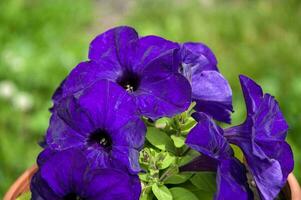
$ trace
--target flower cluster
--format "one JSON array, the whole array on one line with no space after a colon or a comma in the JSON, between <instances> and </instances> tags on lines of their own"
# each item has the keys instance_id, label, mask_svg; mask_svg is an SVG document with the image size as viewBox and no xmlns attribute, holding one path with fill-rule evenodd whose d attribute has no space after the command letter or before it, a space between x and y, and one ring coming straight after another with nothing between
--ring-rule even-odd
<instances>
[{"instance_id":1,"label":"flower cluster","mask_svg":"<svg viewBox=\"0 0 301 200\"><path fill-rule=\"evenodd\" d=\"M263 94L261 87L247 77L239 76L247 108L247 116L245 122L240 125L223 129L215 121L231 124L232 100L232 93L229 83L218 70L216 57L205 44L189 42L181 44L156 36L148 36L140 37L133 28L124 26L111 29L98 36L90 43L89 60L78 64L65 79L54 93L50 120L42 151L37 160L39 169L32 179L31 184L32 200L39 200L75 200L82 199L125 200L152 199L154 195L159 200L172 199L179 195L189 196L193 199L203 199L202 193L191 190L184 185L189 181L197 188L201 188L196 177L204 172L213 172L216 186L210 198L221 200L259 198L265 200L271 200L277 197L294 165L292 152L285 140L288 126L274 97L268 94ZM240 148L243 153L244 161L235 157L233 146Z\"/></svg>"}]
</instances>

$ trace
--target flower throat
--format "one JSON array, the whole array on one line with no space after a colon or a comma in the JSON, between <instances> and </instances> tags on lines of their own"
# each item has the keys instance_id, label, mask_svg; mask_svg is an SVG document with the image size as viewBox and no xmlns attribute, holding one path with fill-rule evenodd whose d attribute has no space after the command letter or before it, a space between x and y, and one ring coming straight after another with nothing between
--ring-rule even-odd
<instances>
[{"instance_id":1,"label":"flower throat","mask_svg":"<svg viewBox=\"0 0 301 200\"><path fill-rule=\"evenodd\" d=\"M97 129L97 130L90 134L90 136L88 140L88 144L91 145L96 145L108 150L110 150L112 145L112 141L111 138L107 132L101 129Z\"/></svg>"},{"instance_id":2,"label":"flower throat","mask_svg":"<svg viewBox=\"0 0 301 200\"><path fill-rule=\"evenodd\" d=\"M117 80L117 83L121 86L128 92L135 92L138 88L140 84L140 79L138 75L132 72L126 71L128 72L124 72L122 76Z\"/></svg>"},{"instance_id":3,"label":"flower throat","mask_svg":"<svg viewBox=\"0 0 301 200\"><path fill-rule=\"evenodd\" d=\"M75 193L71 193L67 194L66 196L64 196L63 200L84 200L86 199L82 198Z\"/></svg>"}]
</instances>

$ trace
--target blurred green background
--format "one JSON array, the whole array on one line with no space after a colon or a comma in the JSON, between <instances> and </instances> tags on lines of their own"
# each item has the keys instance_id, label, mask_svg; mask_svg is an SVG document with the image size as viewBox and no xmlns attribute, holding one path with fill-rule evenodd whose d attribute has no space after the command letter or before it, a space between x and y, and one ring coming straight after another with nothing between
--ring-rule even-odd
<instances>
[{"instance_id":1,"label":"blurred green background","mask_svg":"<svg viewBox=\"0 0 301 200\"><path fill-rule=\"evenodd\" d=\"M301 175L301 65L301 2L297 0L246 1L238 0L229 1L195 0L182 1L178 0L149 0L131 1L115 0L111 1L101 0L88 1L80 0L0 0L0 7L0 183L0 198L16 178L27 168L35 163L35 159L40 149L38 145L48 125L49 114L48 109L51 105L50 97L60 82L77 63L87 59L88 46L90 41L98 34L111 27L125 24L134 26L141 35L156 34L177 41L200 41L206 43L215 53L218 59L221 72L228 78L233 89L234 108L233 123L238 124L244 120L245 110L237 75L241 73L251 77L261 84L265 91L271 93L278 99L284 114L290 125L290 129L288 139L294 151L296 164L295 171L300 181Z\"/></svg>"}]
</instances>

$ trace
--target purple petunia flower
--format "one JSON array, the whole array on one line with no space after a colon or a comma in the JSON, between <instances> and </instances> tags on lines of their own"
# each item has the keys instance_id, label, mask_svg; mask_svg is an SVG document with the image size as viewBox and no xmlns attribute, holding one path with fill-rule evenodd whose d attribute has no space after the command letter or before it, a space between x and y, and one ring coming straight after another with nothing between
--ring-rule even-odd
<instances>
[{"instance_id":1,"label":"purple petunia flower","mask_svg":"<svg viewBox=\"0 0 301 200\"><path fill-rule=\"evenodd\" d=\"M39 156L40 162L38 159L39 167L39 171L32 177L31 184L32 200L84 200L118 200L122 199L127 200L138 200L141 192L141 185L137 175L130 175L122 171L110 168L106 168L93 170L89 166L88 161L81 151L73 149L49 154L49 152Z\"/></svg>"},{"instance_id":2,"label":"purple petunia flower","mask_svg":"<svg viewBox=\"0 0 301 200\"><path fill-rule=\"evenodd\" d=\"M292 172L294 166L293 155L290 147L285 140L288 128L288 126L281 112L277 102L270 94L263 94L262 88L252 80L244 76L240 76L240 80L247 108L247 118L243 124L225 130L225 135L230 142L239 146L244 153L249 171L252 173L257 187L259 191L261 198L265 200L271 200L275 198L285 183L290 172Z\"/></svg>"},{"instance_id":3,"label":"purple petunia flower","mask_svg":"<svg viewBox=\"0 0 301 200\"><path fill-rule=\"evenodd\" d=\"M205 45L201 43L194 43L191 42L183 44L181 50L182 62L182 66L181 70L183 75L190 81L192 88L192 100L196 102L195 111L203 112L211 116L217 120L225 122L229 124L231 120L230 116L230 112L233 111L232 102L232 92L230 86L228 82L219 72L217 66L217 61L212 51Z\"/></svg>"},{"instance_id":4,"label":"purple petunia flower","mask_svg":"<svg viewBox=\"0 0 301 200\"><path fill-rule=\"evenodd\" d=\"M233 151L225 137L223 135L223 130L214 123L206 114L202 113L198 113L198 124L192 129L188 135L186 140L186 144L195 150L201 153L201 156L198 157L190 163L180 168L181 171L217 171L217 176L216 180L217 184L217 191L215 195L215 200L227 200L233 199L239 197L239 199L252 199L253 197L251 191L248 186L245 167L234 157Z\"/></svg>"},{"instance_id":5,"label":"purple petunia flower","mask_svg":"<svg viewBox=\"0 0 301 200\"><path fill-rule=\"evenodd\" d=\"M127 169L132 173L136 173L140 171L139 162L138 164L139 151L143 147L146 129L144 124L139 115L132 96L127 93L118 85L107 80L100 80L89 87L61 100L50 119L50 125L47 131L46 141L51 149L60 151L72 148L78 148L84 150L87 157L92 163L93 167L109 167Z\"/></svg>"},{"instance_id":6,"label":"purple petunia flower","mask_svg":"<svg viewBox=\"0 0 301 200\"><path fill-rule=\"evenodd\" d=\"M191 88L189 83L185 77L178 72L181 61L179 52L180 48L178 44L156 36L151 36L139 37L136 31L130 27L123 26L111 29L100 35L95 38L90 45L89 56L90 61L81 63L77 66L63 82L54 94L53 99L55 104L62 98L71 94L88 86L97 80L104 79L110 80L117 83L133 96L138 107L142 115L154 119L165 116L172 116L186 110L190 104L191 100Z\"/></svg>"}]
</instances>

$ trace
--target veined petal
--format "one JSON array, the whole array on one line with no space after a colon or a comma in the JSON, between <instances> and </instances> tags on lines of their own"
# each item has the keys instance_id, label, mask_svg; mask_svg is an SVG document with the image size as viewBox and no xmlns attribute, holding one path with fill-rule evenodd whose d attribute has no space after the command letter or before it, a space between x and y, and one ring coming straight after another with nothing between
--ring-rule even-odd
<instances>
[{"instance_id":1,"label":"veined petal","mask_svg":"<svg viewBox=\"0 0 301 200\"><path fill-rule=\"evenodd\" d=\"M82 179L86 170L88 164L85 158L80 151L68 150L56 154L50 157L41 167L41 178L47 181L48 184L52 189L58 196L62 197L71 190L80 191L81 189L80 187L84 184Z\"/></svg>"},{"instance_id":2,"label":"veined petal","mask_svg":"<svg viewBox=\"0 0 301 200\"><path fill-rule=\"evenodd\" d=\"M158 80L159 75L155 74L150 75L147 80L142 81L140 90L135 94L136 102L140 109L142 115L155 119L166 116L171 117L186 110L189 106L191 101L191 89L189 84L187 80L181 75L177 73L173 73L165 76L165 78Z\"/></svg>"},{"instance_id":3,"label":"veined petal","mask_svg":"<svg viewBox=\"0 0 301 200\"><path fill-rule=\"evenodd\" d=\"M252 80L249 78L243 75L240 75L239 77L243 93L245 100L246 105L248 114L253 114L258 108L262 100L261 100L263 96L263 92L260 86Z\"/></svg>"},{"instance_id":4,"label":"veined petal","mask_svg":"<svg viewBox=\"0 0 301 200\"><path fill-rule=\"evenodd\" d=\"M141 185L137 175L131 175L122 171L110 168L104 168L95 170L90 167L87 159L81 150L74 150L61 151L51 155L39 168L39 170L34 176L31 182L32 200L65 199L71 195L74 198L97 200L101 199L104 200L117 200L121 199L138 200L141 192Z\"/></svg>"},{"instance_id":5,"label":"veined petal","mask_svg":"<svg viewBox=\"0 0 301 200\"><path fill-rule=\"evenodd\" d=\"M254 136L256 141L257 140L285 140L287 133L288 129L288 125L285 119L282 114L277 101L271 95L267 94L266 94L262 97L262 101L258 109L254 112L257 113L253 116L256 130L256 134Z\"/></svg>"},{"instance_id":6,"label":"veined petal","mask_svg":"<svg viewBox=\"0 0 301 200\"><path fill-rule=\"evenodd\" d=\"M72 95L90 86L94 83L99 80L104 79L115 81L119 77L122 72L120 65L115 65L111 62L105 60L101 60L97 63L92 61L83 62L77 65L70 73L61 84L54 94L52 98L55 105L62 99L67 96Z\"/></svg>"},{"instance_id":7,"label":"veined petal","mask_svg":"<svg viewBox=\"0 0 301 200\"><path fill-rule=\"evenodd\" d=\"M195 111L203 112L211 116L215 119L223 122L230 123L231 119L230 113L233 112L232 103L232 91L228 82L219 72L217 66L217 61L212 51L205 45L201 43L194 43L191 42L183 44L181 49L182 65L181 71L184 76L190 81L192 89L192 100L196 102Z\"/></svg>"},{"instance_id":8,"label":"veined petal","mask_svg":"<svg viewBox=\"0 0 301 200\"><path fill-rule=\"evenodd\" d=\"M139 151L135 149L121 146L117 146L119 147L114 147L112 150L112 158L111 165L118 169L122 169L122 166L125 170L124 171L126 171L126 169L129 169L129 172L132 174L138 174L141 170L138 160L139 160Z\"/></svg>"},{"instance_id":9,"label":"veined petal","mask_svg":"<svg viewBox=\"0 0 301 200\"><path fill-rule=\"evenodd\" d=\"M117 84L107 80L100 80L90 87L83 91L79 97L78 95L78 103L82 109L86 111L89 115L90 119L94 122L94 126L100 128L108 129L108 131L117 129L129 123L133 119L139 118L139 114L133 98L118 85Z\"/></svg>"},{"instance_id":10,"label":"veined petal","mask_svg":"<svg viewBox=\"0 0 301 200\"><path fill-rule=\"evenodd\" d=\"M138 71L136 72L142 71L152 62L156 61L158 59L162 59L162 56L166 58L165 54L169 52L173 52L178 53L174 50L179 50L180 48L179 44L165 39L157 36L151 36L153 35L149 36L145 36L140 38L133 47L130 53L131 55L131 61L130 66L133 71ZM171 60L168 67L177 71L180 65L180 59L176 60ZM172 59L180 58L179 56L175 57L173 55Z\"/></svg>"},{"instance_id":11,"label":"veined petal","mask_svg":"<svg viewBox=\"0 0 301 200\"><path fill-rule=\"evenodd\" d=\"M236 144L241 148L245 155L249 170L253 176L257 187L259 191L261 198L265 200L271 200L276 197L285 183L288 175L293 169L294 164L292 152L289 146L285 141L286 134L288 126L281 112L277 102L270 94L263 94L261 87L252 80L244 76L240 76L240 79L246 103L247 111L247 117L244 123L238 126L232 127L225 130L225 135L230 142Z\"/></svg>"},{"instance_id":12,"label":"veined petal","mask_svg":"<svg viewBox=\"0 0 301 200\"><path fill-rule=\"evenodd\" d=\"M107 168L109 169L104 169L96 170L89 174L90 178L86 185L83 185L84 189L87 199L96 200L121 200L119 199L128 200L138 200L140 196L141 190L141 185L138 176L129 175L121 171L116 170Z\"/></svg>"},{"instance_id":13,"label":"veined petal","mask_svg":"<svg viewBox=\"0 0 301 200\"><path fill-rule=\"evenodd\" d=\"M231 200L237 198L241 200L249 200L253 199L253 196L251 191L248 186L245 167L237 160L237 159L233 158L231 159L223 160L219 166L218 168L217 175L217 191L215 195L215 199L218 200Z\"/></svg>"},{"instance_id":14,"label":"veined petal","mask_svg":"<svg viewBox=\"0 0 301 200\"><path fill-rule=\"evenodd\" d=\"M53 150L63 150L71 148L78 148L84 151L90 163L93 168L99 168L110 167L126 169L133 173L138 173L140 169L138 162L138 156L135 157L133 152L138 152L143 146L145 137L146 129L145 125L141 119L133 97L117 84L108 80L99 80L90 86L80 91L61 100L53 113L49 129L47 135L47 143ZM114 151L117 149L122 149L123 154L119 153L122 151ZM128 163L122 162L128 158ZM115 164L119 161L119 165Z\"/></svg>"},{"instance_id":15,"label":"veined petal","mask_svg":"<svg viewBox=\"0 0 301 200\"><path fill-rule=\"evenodd\" d=\"M85 138L85 136L78 132L77 132L66 124L55 112L51 117L50 122L49 129L48 127L46 138L47 145L52 149L61 151L67 149L75 147L81 148L84 144Z\"/></svg>"},{"instance_id":16,"label":"veined petal","mask_svg":"<svg viewBox=\"0 0 301 200\"><path fill-rule=\"evenodd\" d=\"M214 123L206 114L202 113L201 112L198 116L199 121L197 125L192 129L188 135L186 140L186 144L195 150L201 152L201 153L213 158L217 160L220 160L233 156L233 152L230 146L227 141L224 137L223 134L223 130Z\"/></svg>"},{"instance_id":17,"label":"veined petal","mask_svg":"<svg viewBox=\"0 0 301 200\"><path fill-rule=\"evenodd\" d=\"M121 27L116 27L109 30L103 33L98 36L91 42L89 52L89 59L93 60L97 62L104 60L106 60L110 61L116 65L116 66L126 64L125 60L128 52L129 44L134 41L138 40L138 35L136 31L132 28L127 26L119 26Z\"/></svg>"},{"instance_id":18,"label":"veined petal","mask_svg":"<svg viewBox=\"0 0 301 200\"><path fill-rule=\"evenodd\" d=\"M30 188L31 192L31 199L34 200L43 200L54 199L52 200L60 199L60 198L49 186L46 181L41 178L41 174L40 169L39 171L35 173L31 180Z\"/></svg>"},{"instance_id":19,"label":"veined petal","mask_svg":"<svg viewBox=\"0 0 301 200\"><path fill-rule=\"evenodd\" d=\"M214 158L211 157L206 155L207 154L202 154L194 159L188 163L180 167L180 171L182 172L187 171L217 171L217 168L219 164L219 161Z\"/></svg>"},{"instance_id":20,"label":"veined petal","mask_svg":"<svg viewBox=\"0 0 301 200\"><path fill-rule=\"evenodd\" d=\"M196 103L195 110L200 112L204 112L207 114L220 121L230 123L231 120L230 115L231 111L233 111L232 104L232 91L228 82L219 72L215 71L201 71L193 74L191 83L192 85L192 98Z\"/></svg>"},{"instance_id":21,"label":"veined petal","mask_svg":"<svg viewBox=\"0 0 301 200\"><path fill-rule=\"evenodd\" d=\"M190 74L188 74L184 73L187 75L192 74L195 72L189 73L189 71L198 71L211 70L218 71L216 58L212 51L209 47L202 43L187 42L182 45L181 51L183 63L188 67L183 70Z\"/></svg>"}]
</instances>

